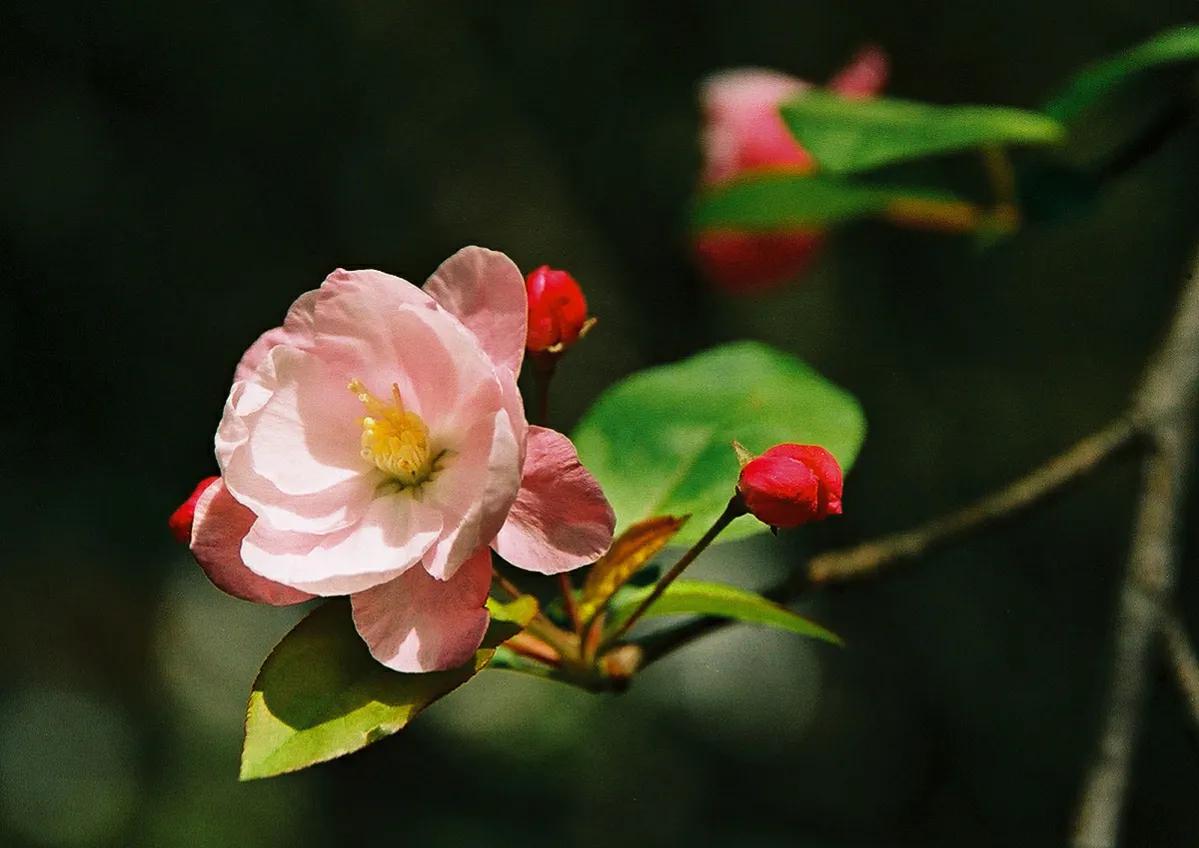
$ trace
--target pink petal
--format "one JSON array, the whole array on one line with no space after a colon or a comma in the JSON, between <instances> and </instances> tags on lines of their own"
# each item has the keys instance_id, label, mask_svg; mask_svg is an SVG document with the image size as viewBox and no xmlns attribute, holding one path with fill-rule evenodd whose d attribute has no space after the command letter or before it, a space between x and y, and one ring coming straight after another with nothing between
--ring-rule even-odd
<instances>
[{"instance_id":1,"label":"pink petal","mask_svg":"<svg viewBox=\"0 0 1199 848\"><path fill-rule=\"evenodd\" d=\"M390 321L394 347L390 360L373 362L367 374L360 375L373 389L374 381L383 383L384 392L395 381L398 385L406 403L423 418L433 436L452 440L476 420L470 415L475 403L484 403L488 409L499 408L500 394L496 369L469 331L440 307L431 304L423 308L404 306L394 311Z\"/></svg>"},{"instance_id":2,"label":"pink petal","mask_svg":"<svg viewBox=\"0 0 1199 848\"><path fill-rule=\"evenodd\" d=\"M525 348L528 311L523 274L505 254L483 248L472 246L461 249L443 263L425 284L424 290L474 334L483 349L495 364L519 374Z\"/></svg>"},{"instance_id":3,"label":"pink petal","mask_svg":"<svg viewBox=\"0 0 1199 848\"><path fill-rule=\"evenodd\" d=\"M400 278L374 270L347 271L339 269L328 276L318 292L314 319L315 347L327 363L365 380L369 374L363 372L373 363L402 361L396 354L410 346L397 332L393 323L396 313L404 307L426 310L437 310L436 302L416 286Z\"/></svg>"},{"instance_id":4,"label":"pink petal","mask_svg":"<svg viewBox=\"0 0 1199 848\"><path fill-rule=\"evenodd\" d=\"M472 555L447 582L438 581L419 568L413 568L391 581L351 596L354 624L375 658L388 667L401 672L424 672L453 668L469 661L478 648L487 629L489 617L484 607L491 581L491 554L484 546Z\"/></svg>"},{"instance_id":5,"label":"pink petal","mask_svg":"<svg viewBox=\"0 0 1199 848\"><path fill-rule=\"evenodd\" d=\"M301 294L289 309L282 326L270 329L261 335L245 353L236 367L234 379L238 381L249 379L254 372L272 349L280 344L284 344L303 349L311 345L313 338L313 315L318 291L313 290Z\"/></svg>"},{"instance_id":6,"label":"pink petal","mask_svg":"<svg viewBox=\"0 0 1199 848\"><path fill-rule=\"evenodd\" d=\"M718 183L729 179L748 169L784 166L808 169L813 164L810 155L794 141L778 112L779 103L811 89L810 84L784 74L764 69L744 68L715 74L703 82L700 95L705 117L705 183Z\"/></svg>"},{"instance_id":7,"label":"pink petal","mask_svg":"<svg viewBox=\"0 0 1199 848\"><path fill-rule=\"evenodd\" d=\"M277 380L272 395L258 413L247 443L254 471L287 495L304 495L319 492L350 480L374 474L377 470L361 456L361 418L365 411L356 396L347 388L348 377L330 368L317 354L283 346L275 348L268 356L274 361Z\"/></svg>"},{"instance_id":8,"label":"pink petal","mask_svg":"<svg viewBox=\"0 0 1199 848\"><path fill-rule=\"evenodd\" d=\"M253 458L247 446L249 435L277 384L275 369L276 356L268 355L252 379L233 384L217 434L217 461L221 466L227 485L234 496L280 530L296 530L302 533L327 533L345 528L359 520L374 496L373 486L363 486L356 477L320 492L298 495L285 494L254 467Z\"/></svg>"},{"instance_id":9,"label":"pink petal","mask_svg":"<svg viewBox=\"0 0 1199 848\"><path fill-rule=\"evenodd\" d=\"M567 437L553 430L531 425L528 435L527 454L520 491L493 546L503 558L519 568L546 574L563 572L596 561L612 543L615 516L598 483L579 462L575 448Z\"/></svg>"},{"instance_id":10,"label":"pink petal","mask_svg":"<svg viewBox=\"0 0 1199 848\"><path fill-rule=\"evenodd\" d=\"M858 51L847 66L838 73L828 84L829 88L849 98L868 97L879 94L885 85L889 74L889 63L887 55L879 47L868 46Z\"/></svg>"},{"instance_id":11,"label":"pink petal","mask_svg":"<svg viewBox=\"0 0 1199 848\"><path fill-rule=\"evenodd\" d=\"M438 579L446 580L452 577L465 560L481 547L485 547L499 531L517 495L521 482L520 447L507 412L502 409L489 420L482 420L464 441L462 451L451 459L446 468L424 486L423 495L425 502L441 511L446 523L442 536L426 553L423 560L425 570Z\"/></svg>"},{"instance_id":12,"label":"pink petal","mask_svg":"<svg viewBox=\"0 0 1199 848\"><path fill-rule=\"evenodd\" d=\"M242 541L255 520L255 515L231 496L221 481L217 480L206 489L196 503L190 545L193 554L212 583L230 595L250 601L279 606L299 603L313 596L299 590L268 580L249 570L242 561L240 554Z\"/></svg>"},{"instance_id":13,"label":"pink petal","mask_svg":"<svg viewBox=\"0 0 1199 848\"><path fill-rule=\"evenodd\" d=\"M242 559L251 570L269 579L319 595L341 595L364 590L397 577L416 563L441 533L441 514L405 492L377 497L357 524L332 534L312 535L278 530L259 518L246 536L241 549Z\"/></svg>"}]
</instances>

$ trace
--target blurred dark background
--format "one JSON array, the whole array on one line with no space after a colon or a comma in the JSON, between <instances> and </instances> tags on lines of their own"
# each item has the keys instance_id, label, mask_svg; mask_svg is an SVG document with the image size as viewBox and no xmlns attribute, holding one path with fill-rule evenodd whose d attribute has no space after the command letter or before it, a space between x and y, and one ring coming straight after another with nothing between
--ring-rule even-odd
<instances>
[{"instance_id":1,"label":"blurred dark background","mask_svg":"<svg viewBox=\"0 0 1199 848\"><path fill-rule=\"evenodd\" d=\"M819 531L720 547L700 570L752 587L779 577L807 550L902 528L1017 476L1119 411L1166 319L1199 228L1199 128L1187 122L1108 178L1090 204L983 250L975 241L861 225L842 230L808 279L763 298L733 300L705 286L688 261L685 212L698 170L696 81L715 69L752 63L822 81L867 40L893 56L892 94L937 102L989 102L1036 108L1080 65L1186 20L1173 0L956 3L500 3L16 1L0 24L0 379L4 591L0 592L0 844L7 846L641 845L830 846L1062 845L1099 721L1116 587L1126 557L1136 466L1125 461L1032 517L881 581L815 597L803 609L847 638L843 651L752 628L729 629L649 670L625 696L599 697L502 672L488 672L395 737L351 758L297 775L242 786L235 781L244 699L258 662L300 613L256 608L219 594L168 536L164 519L200 477L213 472L212 437L234 364L244 347L335 266L382 268L418 282L457 247L474 242L506 251L525 269L546 262L575 272L602 323L560 370L554 423L566 429L604 387L628 372L734 338L760 338L799 354L861 398L872 429L846 491L846 518ZM1128 806L1127 845L1174 846L1199 842L1199 746L1168 678L1154 686ZM1199 558L1192 507L1181 597L1194 634L1199 626ZM1167 73L1149 85L1183 85Z\"/></svg>"}]
</instances>

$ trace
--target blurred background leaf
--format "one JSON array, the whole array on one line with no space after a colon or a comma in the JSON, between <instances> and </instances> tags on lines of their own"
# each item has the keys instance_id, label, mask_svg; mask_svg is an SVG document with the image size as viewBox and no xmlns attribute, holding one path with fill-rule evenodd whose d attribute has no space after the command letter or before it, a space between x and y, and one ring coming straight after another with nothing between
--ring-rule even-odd
<instances>
[{"instance_id":1,"label":"blurred background leaf","mask_svg":"<svg viewBox=\"0 0 1199 848\"><path fill-rule=\"evenodd\" d=\"M1089 66L1072 78L1063 89L1049 101L1045 108L1046 113L1063 122L1072 121L1101 100L1114 94L1116 89L1135 75L1145 73L1167 64L1199 61L1199 24L1176 28L1159 34L1142 43Z\"/></svg>"},{"instance_id":2,"label":"blurred background leaf","mask_svg":"<svg viewBox=\"0 0 1199 848\"><path fill-rule=\"evenodd\" d=\"M793 136L813 155L821 169L842 174L871 169L899 161L987 146L1057 144L1066 136L1060 124L1048 117L1032 112L996 106L943 106L891 98L850 99L814 90L783 105L780 110Z\"/></svg>"},{"instance_id":3,"label":"blurred background leaf","mask_svg":"<svg viewBox=\"0 0 1199 848\"><path fill-rule=\"evenodd\" d=\"M693 213L692 224L696 229L727 228L750 230L781 230L842 223L856 219L881 215L897 205L916 204L954 208L964 206L963 202L948 192L927 189L875 186L821 174L776 172L743 177L717 187L707 188L700 194Z\"/></svg>"}]
</instances>

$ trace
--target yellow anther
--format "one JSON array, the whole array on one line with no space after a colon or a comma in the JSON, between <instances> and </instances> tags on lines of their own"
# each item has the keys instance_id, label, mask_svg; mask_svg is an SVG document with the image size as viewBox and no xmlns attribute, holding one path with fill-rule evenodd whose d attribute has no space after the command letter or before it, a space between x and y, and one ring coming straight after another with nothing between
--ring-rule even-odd
<instances>
[{"instance_id":1,"label":"yellow anther","mask_svg":"<svg viewBox=\"0 0 1199 848\"><path fill-rule=\"evenodd\" d=\"M361 456L404 486L415 486L424 482L432 474L434 459L428 442L428 428L417 414L405 409L397 383L391 386L391 403L386 403L373 395L358 378L349 381L348 389L355 394L369 414L361 419Z\"/></svg>"}]
</instances>

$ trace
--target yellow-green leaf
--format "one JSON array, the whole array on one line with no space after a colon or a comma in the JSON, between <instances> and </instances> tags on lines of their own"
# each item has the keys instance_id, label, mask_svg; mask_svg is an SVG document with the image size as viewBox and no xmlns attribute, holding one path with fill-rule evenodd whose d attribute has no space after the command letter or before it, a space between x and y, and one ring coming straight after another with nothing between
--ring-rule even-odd
<instances>
[{"instance_id":1,"label":"yellow-green leaf","mask_svg":"<svg viewBox=\"0 0 1199 848\"><path fill-rule=\"evenodd\" d=\"M352 752L400 730L427 706L467 681L490 662L496 647L522 629L537 612L536 599L526 596L506 605L488 601L492 621L483 643L471 662L450 670L418 674L402 674L378 664L354 629L348 603L341 600L324 603L299 623L268 656L254 684L248 706L240 775L241 780L268 777L296 770Z\"/></svg>"}]
</instances>

